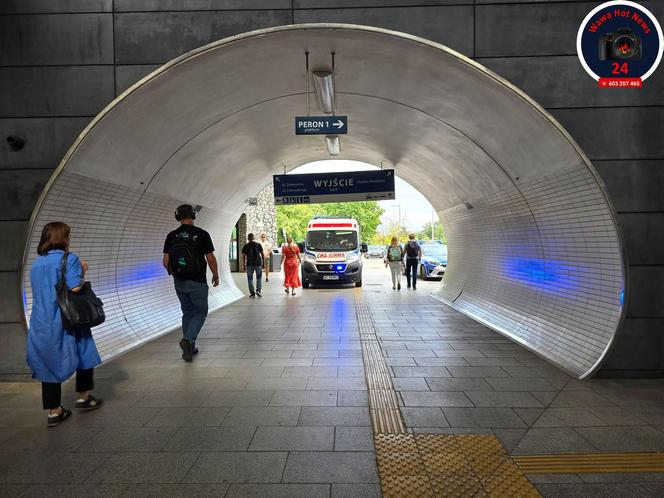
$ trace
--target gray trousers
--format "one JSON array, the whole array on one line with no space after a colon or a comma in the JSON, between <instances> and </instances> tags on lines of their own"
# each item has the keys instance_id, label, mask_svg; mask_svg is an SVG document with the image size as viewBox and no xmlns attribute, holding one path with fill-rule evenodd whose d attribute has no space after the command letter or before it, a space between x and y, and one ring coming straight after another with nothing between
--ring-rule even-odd
<instances>
[{"instance_id":1,"label":"gray trousers","mask_svg":"<svg viewBox=\"0 0 664 498\"><path fill-rule=\"evenodd\" d=\"M394 261L388 263L389 269L390 269L393 287L399 286L401 282L402 268L402 261Z\"/></svg>"}]
</instances>

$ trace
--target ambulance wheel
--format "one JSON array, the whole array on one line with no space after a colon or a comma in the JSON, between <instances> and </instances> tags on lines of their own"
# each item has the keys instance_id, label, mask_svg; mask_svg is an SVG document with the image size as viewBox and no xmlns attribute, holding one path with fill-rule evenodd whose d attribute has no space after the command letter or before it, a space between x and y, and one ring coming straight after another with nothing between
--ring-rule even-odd
<instances>
[{"instance_id":1,"label":"ambulance wheel","mask_svg":"<svg viewBox=\"0 0 664 498\"><path fill-rule=\"evenodd\" d=\"M303 289L305 289L309 288L310 284L309 282L303 282L302 285Z\"/></svg>"},{"instance_id":2,"label":"ambulance wheel","mask_svg":"<svg viewBox=\"0 0 664 498\"><path fill-rule=\"evenodd\" d=\"M361 280L357 282L355 282L355 287L362 287L362 282Z\"/></svg>"},{"instance_id":3,"label":"ambulance wheel","mask_svg":"<svg viewBox=\"0 0 664 498\"><path fill-rule=\"evenodd\" d=\"M420 266L420 272L419 270L420 278L420 279L425 280L429 279L428 278L428 275L427 277L426 272L423 266Z\"/></svg>"}]
</instances>

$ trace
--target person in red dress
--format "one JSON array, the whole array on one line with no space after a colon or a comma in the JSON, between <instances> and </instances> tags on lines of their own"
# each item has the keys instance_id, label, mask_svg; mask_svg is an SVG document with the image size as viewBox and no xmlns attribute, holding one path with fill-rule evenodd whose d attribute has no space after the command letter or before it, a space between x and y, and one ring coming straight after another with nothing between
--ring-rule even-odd
<instances>
[{"instance_id":1,"label":"person in red dress","mask_svg":"<svg viewBox=\"0 0 664 498\"><path fill-rule=\"evenodd\" d=\"M282 247L282 259L281 263L285 274L284 283L285 291L288 295L290 289L291 294L295 296L295 289L301 287L301 283L299 275L299 267L301 262L300 255L300 251L297 245L292 242L292 238L288 237L287 240L287 244Z\"/></svg>"}]
</instances>

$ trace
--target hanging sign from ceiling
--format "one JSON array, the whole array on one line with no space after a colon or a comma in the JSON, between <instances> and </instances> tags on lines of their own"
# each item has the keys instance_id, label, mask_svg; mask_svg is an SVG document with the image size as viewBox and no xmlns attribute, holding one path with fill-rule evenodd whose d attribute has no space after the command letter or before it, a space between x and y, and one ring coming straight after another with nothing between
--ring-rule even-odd
<instances>
[{"instance_id":1,"label":"hanging sign from ceiling","mask_svg":"<svg viewBox=\"0 0 664 498\"><path fill-rule=\"evenodd\" d=\"M334 135L347 134L348 126L348 116L295 116L295 135Z\"/></svg>"},{"instance_id":2,"label":"hanging sign from ceiling","mask_svg":"<svg viewBox=\"0 0 664 498\"><path fill-rule=\"evenodd\" d=\"M394 170L378 170L347 172L280 175L273 175L275 205L356 201L379 200L389 200L395 198Z\"/></svg>"}]
</instances>

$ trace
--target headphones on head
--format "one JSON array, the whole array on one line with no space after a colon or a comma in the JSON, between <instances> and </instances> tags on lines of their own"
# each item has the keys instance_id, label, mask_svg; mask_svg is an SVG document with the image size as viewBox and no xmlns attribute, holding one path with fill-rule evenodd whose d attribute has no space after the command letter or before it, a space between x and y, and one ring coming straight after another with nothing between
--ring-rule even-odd
<instances>
[{"instance_id":1,"label":"headphones on head","mask_svg":"<svg viewBox=\"0 0 664 498\"><path fill-rule=\"evenodd\" d=\"M196 212L192 206L188 204L184 204L177 207L175 211L175 218L178 222L184 219L192 219L192 220L196 219Z\"/></svg>"}]
</instances>

